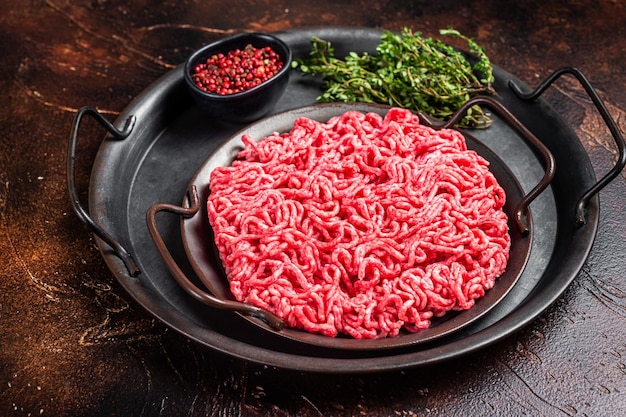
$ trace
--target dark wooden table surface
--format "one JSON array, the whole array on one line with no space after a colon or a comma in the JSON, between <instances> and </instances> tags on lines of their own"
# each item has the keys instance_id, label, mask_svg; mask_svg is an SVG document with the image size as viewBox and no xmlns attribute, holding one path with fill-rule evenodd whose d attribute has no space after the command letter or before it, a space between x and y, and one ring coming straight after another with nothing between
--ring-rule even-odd
<instances>
[{"instance_id":1,"label":"dark wooden table surface","mask_svg":"<svg viewBox=\"0 0 626 417\"><path fill-rule=\"evenodd\" d=\"M249 363L200 347L154 319L121 288L105 264L89 231L80 223L71 208L66 190L65 156L70 127L77 108L94 105L111 120L157 78L181 63L194 48L232 33L253 30L272 31L319 26L371 27L398 30L405 26L435 37L439 29L452 26L481 43L494 62L533 86L561 65L573 65L587 74L623 131L626 125L626 73L624 67L626 4L616 0L582 1L378 1L212 1L34 0L27 2L1 0L0 5L0 259L0 414L4 416L292 416L618 416L626 414L626 262L626 181L623 173L600 193L601 213L598 234L585 266L560 299L530 325L495 345L461 358L433 366L383 374L333 375L299 373ZM617 154L604 125L577 82L559 81L554 106L572 126L589 153L597 172L606 172ZM94 124L85 127L78 168L78 186L86 198L91 164L100 144L102 129Z\"/></svg>"}]
</instances>

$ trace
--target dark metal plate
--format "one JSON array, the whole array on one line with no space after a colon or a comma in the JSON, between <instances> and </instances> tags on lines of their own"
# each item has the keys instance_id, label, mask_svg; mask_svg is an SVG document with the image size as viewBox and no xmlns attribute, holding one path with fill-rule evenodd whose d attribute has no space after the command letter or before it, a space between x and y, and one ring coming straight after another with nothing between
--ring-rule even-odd
<instances>
[{"instance_id":1,"label":"dark metal plate","mask_svg":"<svg viewBox=\"0 0 626 417\"><path fill-rule=\"evenodd\" d=\"M182 68L171 71L148 88L129 105L115 123L121 127L129 116L135 115L137 122L130 136L121 142L105 137L93 166L89 197L90 212L94 220L120 241L134 257L141 271L136 277L130 276L123 263L103 242L98 241L104 260L123 287L149 312L175 330L207 347L242 359L273 366L309 372L354 373L399 370L440 362L476 351L511 335L532 321L559 297L579 272L593 244L598 222L599 204L597 195L592 198L588 207L587 224L576 227L574 216L575 205L582 193L595 183L595 176L589 159L576 135L557 113L542 99L530 102L520 100L506 85L510 79L523 86L513 75L495 67L497 98L550 149L557 161L557 172L551 186L532 203L533 237L528 263L517 283L500 303L482 317L459 331L433 341L413 346L371 351L340 351L317 346L308 346L283 338L277 338L235 314L211 309L192 299L176 284L165 267L148 233L145 220L146 210L156 202L180 204L195 173L207 157L227 138L242 127L208 119L194 106L184 87ZM491 128L472 133L500 158L526 192L539 181L544 171L538 158L505 123L497 119ZM380 31L366 29L320 28L287 32L279 34L292 48L296 57L308 54L310 37L314 35L333 41L337 55L352 51L373 51L380 38ZM293 75L284 97L275 108L274 113L315 103L321 80ZM173 255L187 273L194 274L183 248L179 218L165 215L158 219L161 232Z\"/></svg>"},{"instance_id":2,"label":"dark metal plate","mask_svg":"<svg viewBox=\"0 0 626 417\"><path fill-rule=\"evenodd\" d=\"M532 233L523 237L514 220L514 208L525 197L521 186L499 157L472 136L466 134L466 142L469 149L473 149L490 163L489 168L505 191L508 198L503 211L508 215L511 240L510 258L505 272L497 279L496 283L471 309L458 312L450 312L443 317L433 318L431 327L416 333L401 332L398 337L360 340L344 337L332 338L292 329L275 330L257 317L243 316L275 335L303 343L330 348L357 350L390 349L410 346L435 340L455 332L477 320L491 310L508 294L520 277L529 257ZM200 196L200 211L190 218L182 218L182 239L187 255L196 274L202 277L211 293L225 299L234 299L228 287L228 283L216 254L217 250L211 238L212 232L208 219L206 203L210 191L208 186L211 173L217 167L230 165L237 154L243 147L242 134L258 140L276 132L288 132L297 118L304 117L324 122L349 110L386 114L387 107L359 103L355 104L335 103L302 107L279 113L254 123L227 139L202 165L192 180L188 190L195 186ZM533 222L529 220L531 232Z\"/></svg>"}]
</instances>

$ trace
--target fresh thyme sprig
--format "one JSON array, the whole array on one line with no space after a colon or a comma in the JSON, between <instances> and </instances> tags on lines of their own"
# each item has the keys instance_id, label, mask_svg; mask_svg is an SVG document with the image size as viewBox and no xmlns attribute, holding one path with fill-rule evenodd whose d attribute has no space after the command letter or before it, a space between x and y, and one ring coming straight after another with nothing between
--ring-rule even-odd
<instances>
[{"instance_id":1,"label":"fresh thyme sprig","mask_svg":"<svg viewBox=\"0 0 626 417\"><path fill-rule=\"evenodd\" d=\"M445 121L463 104L472 97L482 94L493 94L493 70L491 62L480 45L452 28L441 30L440 35L457 37L467 43L469 50L477 59L473 66L462 52L439 40L422 37L420 33L406 28L400 33L384 31L374 54L351 52L342 59L336 57L332 44L316 37L311 38L312 49L308 58L295 60L293 65L306 75L323 75L323 91L317 100L321 102L374 102L411 109ZM458 127L485 128L491 124L491 118L478 106L473 106L459 123Z\"/></svg>"}]
</instances>

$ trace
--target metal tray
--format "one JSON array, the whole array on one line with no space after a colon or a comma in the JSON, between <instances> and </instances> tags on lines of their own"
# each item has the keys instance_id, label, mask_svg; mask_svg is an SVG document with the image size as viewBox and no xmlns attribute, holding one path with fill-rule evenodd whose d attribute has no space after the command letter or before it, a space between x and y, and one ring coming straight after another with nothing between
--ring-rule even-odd
<instances>
[{"instance_id":1,"label":"metal tray","mask_svg":"<svg viewBox=\"0 0 626 417\"><path fill-rule=\"evenodd\" d=\"M68 190L76 213L95 233L104 260L121 285L148 311L173 329L207 347L248 361L299 371L334 373L356 373L398 370L433 364L479 350L515 333L548 308L563 292L582 268L595 238L599 217L598 191L618 174L626 163L623 140L605 108L584 76L572 68L557 71L532 94L525 96L520 92L531 90L516 78L497 66L494 70L497 98L522 124L546 145L556 160L557 170L551 185L531 203L533 237L528 262L517 283L498 305L470 325L439 339L413 346L381 350L338 350L304 344L274 336L232 312L215 310L191 298L173 279L149 235L146 223L146 212L154 203L163 202L179 205L185 198L187 188L198 168L224 140L243 127L208 119L193 103L184 86L182 67L163 76L130 103L114 124L110 124L93 108L84 108L76 115L68 149ZM573 131L540 95L559 75L571 73L581 81L604 118L620 149L619 163L598 182L587 154ZM497 117L492 127L471 133L498 156L526 192L532 189L544 175L542 160L507 123ZM87 115L97 118L109 132L102 143L93 166L89 192L89 215L79 202L73 181L76 142L81 118ZM295 57L308 55L310 37L314 35L332 41L338 55L354 50L372 52L380 39L380 31L368 29L314 28L277 33L292 47ZM321 80L294 73L283 99L277 104L274 113L315 103ZM160 231L174 259L189 276L194 275L181 238L180 220L175 216L159 217Z\"/></svg>"}]
</instances>

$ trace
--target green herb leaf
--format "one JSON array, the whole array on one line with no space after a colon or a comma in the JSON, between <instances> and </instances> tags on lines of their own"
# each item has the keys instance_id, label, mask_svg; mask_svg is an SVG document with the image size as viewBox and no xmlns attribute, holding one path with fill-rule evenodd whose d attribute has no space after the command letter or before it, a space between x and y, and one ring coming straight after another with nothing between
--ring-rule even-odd
<instances>
[{"instance_id":1,"label":"green herb leaf","mask_svg":"<svg viewBox=\"0 0 626 417\"><path fill-rule=\"evenodd\" d=\"M476 56L476 62L473 66L462 52L439 40L422 37L419 32L414 33L406 27L400 34L384 30L374 55L352 52L342 59L336 57L331 43L315 37L311 38L312 49L308 58L294 60L293 66L306 75L323 75L322 93L317 100L323 102L341 101L374 102L411 109L436 118L446 120L469 99L477 95L495 93L491 85L494 80L491 63L483 48L474 41L451 28L441 30L439 34L462 39L467 43L470 53ZM491 124L490 117L478 106L474 106L459 123L459 127L485 128Z\"/></svg>"}]
</instances>

